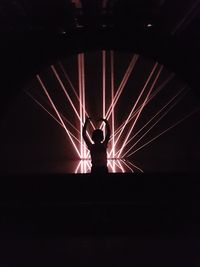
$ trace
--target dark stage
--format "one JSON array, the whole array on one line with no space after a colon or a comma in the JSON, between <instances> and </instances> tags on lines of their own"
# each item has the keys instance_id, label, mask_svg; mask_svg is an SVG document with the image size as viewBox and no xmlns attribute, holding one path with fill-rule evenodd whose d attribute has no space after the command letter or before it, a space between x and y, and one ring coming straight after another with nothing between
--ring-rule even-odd
<instances>
[{"instance_id":1,"label":"dark stage","mask_svg":"<svg viewBox=\"0 0 200 267\"><path fill-rule=\"evenodd\" d=\"M1 177L0 195L1 215L1 257L0 262L2 266L15 266L16 262L23 266L57 266L108 266L112 265L117 266L131 266L135 265L140 266L188 266L193 262L195 267L200 260L198 251L200 234L199 227L200 218L199 213L199 208L200 201L199 197L200 187L198 175L176 174L109 174L103 177L99 177L89 174L50 175L14 176Z\"/></svg>"},{"instance_id":2,"label":"dark stage","mask_svg":"<svg viewBox=\"0 0 200 267\"><path fill-rule=\"evenodd\" d=\"M110 266L167 267L200 266L200 129L199 125L200 111L200 2L196 0L154 0L150 1L142 0L28 0L0 0L0 7L0 198L0 267L21 266L95 267ZM133 114L135 103L138 103L137 117L130 128L126 128L117 150L137 134L137 138L130 146L129 156L137 168L128 165L129 172L123 174L124 166L115 168L112 160L119 160L110 153L111 169L117 173L110 173L102 177L80 172L88 172L88 165L78 168L74 161L85 160L83 153L78 156L84 141L79 139L82 125L77 118L80 114L80 122L84 122L85 106L95 119L99 117L99 112L110 106L110 121L113 129L123 129L123 122ZM123 89L114 113L112 107L119 88ZM62 93L65 86L70 96L67 101ZM77 155L72 144L70 140L76 140ZM72 106L68 100L76 104L77 117ZM99 102L103 94L106 105ZM79 96L86 93L86 100ZM63 125L68 120L72 125ZM48 94L53 97L50 104ZM152 132L154 125L159 126ZM44 107L50 114L44 113ZM141 92L145 94L138 98ZM151 97L153 101L148 106ZM141 145L139 139L144 141Z\"/></svg>"}]
</instances>

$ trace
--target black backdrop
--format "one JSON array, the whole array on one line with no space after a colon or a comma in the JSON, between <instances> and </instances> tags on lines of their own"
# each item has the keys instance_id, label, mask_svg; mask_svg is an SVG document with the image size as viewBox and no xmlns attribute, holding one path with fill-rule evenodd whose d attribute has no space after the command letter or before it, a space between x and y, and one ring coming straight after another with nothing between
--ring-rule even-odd
<instances>
[{"instance_id":1,"label":"black backdrop","mask_svg":"<svg viewBox=\"0 0 200 267\"><path fill-rule=\"evenodd\" d=\"M74 177L70 175L63 176L57 175L7 177L2 175L0 187L1 193L1 215L0 244L1 248L0 265L5 266L67 266L134 266L192 266L198 266L200 260L199 253L199 176L169 174L161 175L152 174L143 176L123 175L103 177L80 176ZM129 31L115 32L94 31L82 31L78 33L60 34L49 32L38 32L11 34L1 33L0 62L1 69L0 82L1 116L5 112L8 101L19 91L24 82L41 68L64 54L69 54L84 50L100 48L112 48L125 50L138 51L142 55L147 55L169 67L190 84L198 98L199 94L199 40L180 37L159 36L153 32L145 34L133 34Z\"/></svg>"}]
</instances>

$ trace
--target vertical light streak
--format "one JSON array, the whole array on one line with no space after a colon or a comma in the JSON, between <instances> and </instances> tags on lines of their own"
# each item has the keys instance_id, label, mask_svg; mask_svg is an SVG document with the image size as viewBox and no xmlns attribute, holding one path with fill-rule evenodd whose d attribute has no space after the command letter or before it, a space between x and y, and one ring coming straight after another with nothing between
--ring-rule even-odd
<instances>
[{"instance_id":1,"label":"vertical light streak","mask_svg":"<svg viewBox=\"0 0 200 267\"><path fill-rule=\"evenodd\" d=\"M63 72L66 79L70 85L70 86L72 89L77 99L79 104L80 104L80 99L78 94L70 79L68 74L66 72L61 62L59 62L59 64ZM88 112L86 110L86 106L84 109L86 115L89 117ZM92 121L91 124L93 128L94 130L95 128L95 127Z\"/></svg>"},{"instance_id":2,"label":"vertical light streak","mask_svg":"<svg viewBox=\"0 0 200 267\"><path fill-rule=\"evenodd\" d=\"M132 131L135 126L140 115L143 110L144 107L152 91L153 90L156 83L158 79L163 68L163 66L161 66L159 70L157 75L156 76L152 85L150 88L150 89L143 103L141 108L140 109L140 110L137 115L135 120L131 127L131 128L128 134L125 139L121 148L118 155L120 157L125 145L126 145L126 143L128 139L129 138Z\"/></svg>"},{"instance_id":3,"label":"vertical light streak","mask_svg":"<svg viewBox=\"0 0 200 267\"><path fill-rule=\"evenodd\" d=\"M80 158L80 154L76 146L76 145L73 140L70 134L63 121L56 107L49 94L46 88L39 75L36 76L41 86L48 98L51 104L57 115L65 130L69 138L77 153Z\"/></svg>"},{"instance_id":4,"label":"vertical light streak","mask_svg":"<svg viewBox=\"0 0 200 267\"><path fill-rule=\"evenodd\" d=\"M60 85L62 90L63 90L64 93L72 107L79 120L80 120L80 117L77 110L76 109L76 108L73 103L68 93L67 92L67 91L57 72L54 66L52 65L51 64L51 68Z\"/></svg>"},{"instance_id":5,"label":"vertical light streak","mask_svg":"<svg viewBox=\"0 0 200 267\"><path fill-rule=\"evenodd\" d=\"M80 148L81 160L84 156L83 155L83 140L82 131L83 117L82 100L82 69L81 54L78 54L78 72L79 88L79 98L80 100L79 105L80 127L80 142L81 140ZM83 171L83 166L81 163L81 171Z\"/></svg>"},{"instance_id":6,"label":"vertical light streak","mask_svg":"<svg viewBox=\"0 0 200 267\"><path fill-rule=\"evenodd\" d=\"M190 113L183 118L181 119L177 122L165 130L163 131L159 134L153 138L149 141L142 145L142 146L135 150L126 157L129 157L134 154L138 151L145 147L146 146L151 143L164 134L172 129L178 125L182 122L189 118L190 117L195 113L199 111L200 110L199 108L195 110Z\"/></svg>"},{"instance_id":7,"label":"vertical light streak","mask_svg":"<svg viewBox=\"0 0 200 267\"><path fill-rule=\"evenodd\" d=\"M85 77L84 58L84 54L78 54L78 72L79 90L79 96L80 102L79 100L80 124L80 136L81 144L80 148L81 158L85 158L84 159L89 157L89 151L87 151L88 149L84 146L84 142L82 134L82 128L86 118L86 112L85 93ZM91 138L87 130L87 135L89 138L91 142L92 142ZM92 123L93 127L94 129L94 125Z\"/></svg>"},{"instance_id":8,"label":"vertical light streak","mask_svg":"<svg viewBox=\"0 0 200 267\"><path fill-rule=\"evenodd\" d=\"M106 93L105 95L106 89L106 51L103 50L102 53L102 92L103 90L102 95L102 100L103 114L103 118L105 118L106 114Z\"/></svg>"},{"instance_id":9,"label":"vertical light streak","mask_svg":"<svg viewBox=\"0 0 200 267\"><path fill-rule=\"evenodd\" d=\"M119 135L118 136L118 137L115 142L115 147L118 142L127 124L135 109L140 99L144 93L144 90L145 92L147 86L151 79L158 65L158 63L155 63L151 72L148 77L146 82L143 87L136 101L127 118L121 130ZM122 149L120 149L119 153L121 154ZM113 147L112 149L110 153L112 153ZM120 156L119 154L118 158ZM143 106L142 104L142 106L141 109ZM139 114L140 110L138 113Z\"/></svg>"},{"instance_id":10,"label":"vertical light streak","mask_svg":"<svg viewBox=\"0 0 200 267\"><path fill-rule=\"evenodd\" d=\"M111 98L113 104L114 96L114 54L112 50L110 54L111 58L110 57L111 61ZM112 105L112 110L111 108L112 112L112 134L114 137L115 127L115 118L114 109L114 105ZM114 158L115 153L115 149L114 144L115 140L113 137L112 141L113 153L112 157ZM115 170L115 166L113 166L114 168L114 172Z\"/></svg>"},{"instance_id":11,"label":"vertical light streak","mask_svg":"<svg viewBox=\"0 0 200 267\"><path fill-rule=\"evenodd\" d=\"M168 83L172 80L175 75L174 74L170 74L168 78L153 92L152 93L149 98L145 104L146 105L163 89L167 84ZM142 105L142 103L133 113L128 122L129 123L138 113ZM125 123L124 121L117 129L116 131L115 129L115 136L117 135L122 128ZM113 137L111 135L111 141Z\"/></svg>"},{"instance_id":12,"label":"vertical light streak","mask_svg":"<svg viewBox=\"0 0 200 267\"><path fill-rule=\"evenodd\" d=\"M85 122L86 116L85 112L86 108L85 99L85 70L84 66L85 68L84 54L81 54L81 70L82 88L82 115L83 122ZM84 140L83 143L83 155L85 159L86 157L86 149L84 145ZM85 173L86 171L86 164L85 166Z\"/></svg>"},{"instance_id":13,"label":"vertical light streak","mask_svg":"<svg viewBox=\"0 0 200 267\"><path fill-rule=\"evenodd\" d=\"M113 102L112 100L109 108L106 114L106 118L109 119L111 115L112 111L112 108L115 108L115 106L121 95L126 85L131 73L132 73L133 70L139 57L138 55L134 55L128 67L120 84L118 88L114 97Z\"/></svg>"},{"instance_id":14,"label":"vertical light streak","mask_svg":"<svg viewBox=\"0 0 200 267\"><path fill-rule=\"evenodd\" d=\"M180 97L169 107L167 111L163 113L153 125L137 140L132 147L127 150L123 155L124 158L136 145L137 145L139 141L143 139L144 136L160 122L160 120L166 116L174 106L176 106L185 95L184 93L184 95ZM128 143L130 143L145 127L149 125L149 123L159 115L171 102L181 94L185 88L185 87L181 90L160 109L145 125L133 136L129 139L124 147L128 145ZM187 92L188 91L184 92L187 93Z\"/></svg>"}]
</instances>

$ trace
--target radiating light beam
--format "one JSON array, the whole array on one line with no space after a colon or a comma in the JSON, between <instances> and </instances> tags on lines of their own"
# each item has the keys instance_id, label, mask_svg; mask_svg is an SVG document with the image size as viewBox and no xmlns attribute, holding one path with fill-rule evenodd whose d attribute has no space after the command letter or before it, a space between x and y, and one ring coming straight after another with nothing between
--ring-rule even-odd
<instances>
[{"instance_id":1,"label":"radiating light beam","mask_svg":"<svg viewBox=\"0 0 200 267\"><path fill-rule=\"evenodd\" d=\"M70 85L70 86L72 89L77 99L79 104L80 104L80 101L82 106L82 102L81 102L78 94L77 91L71 81L68 74L67 73L64 68L64 67L60 61L59 64L59 65L61 69L62 70L64 75L66 79ZM85 113L87 116L88 118L89 116L89 115L86 109L86 106L84 109ZM95 127L92 121L91 120L91 124L93 128L94 130L95 128Z\"/></svg>"},{"instance_id":2,"label":"radiating light beam","mask_svg":"<svg viewBox=\"0 0 200 267\"><path fill-rule=\"evenodd\" d=\"M111 115L112 111L112 108L116 108L115 107L124 89L129 78L131 73L132 73L133 70L139 57L139 55L134 55L128 67L120 84L118 88L114 97L113 102L112 100L109 108L106 114L106 118L109 119Z\"/></svg>"},{"instance_id":3,"label":"radiating light beam","mask_svg":"<svg viewBox=\"0 0 200 267\"><path fill-rule=\"evenodd\" d=\"M60 62L58 63L65 77L73 91L79 103L79 100L80 102L79 96L77 92L77 91L72 83L72 82L69 77L69 76L66 71L62 63Z\"/></svg>"},{"instance_id":4,"label":"radiating light beam","mask_svg":"<svg viewBox=\"0 0 200 267\"><path fill-rule=\"evenodd\" d=\"M110 166L111 171L114 173L115 171L111 163L111 160L108 159L108 168Z\"/></svg>"},{"instance_id":5,"label":"radiating light beam","mask_svg":"<svg viewBox=\"0 0 200 267\"><path fill-rule=\"evenodd\" d=\"M25 93L38 105L48 114L63 128L64 128L62 123L50 112L35 98L28 92L26 91ZM79 132L70 122L71 121L67 120L59 111L60 116L64 119L62 120L66 120L75 130ZM68 128L68 130L70 134L76 141L80 143L80 141ZM87 149L86 145L85 148Z\"/></svg>"},{"instance_id":6,"label":"radiating light beam","mask_svg":"<svg viewBox=\"0 0 200 267\"><path fill-rule=\"evenodd\" d=\"M194 14L193 13L195 12L197 14L199 10L198 11L198 6L200 3L200 1L198 0L196 0L192 6L187 13L182 19L176 26L172 31L172 34L175 34L184 24L184 22L185 24L187 20L190 21L194 18Z\"/></svg>"},{"instance_id":7,"label":"radiating light beam","mask_svg":"<svg viewBox=\"0 0 200 267\"><path fill-rule=\"evenodd\" d=\"M152 129L159 123L162 118L166 116L175 105L177 105L177 103L183 98L181 98L178 100L171 106L170 107L166 112L165 111L161 117L160 115L160 117L146 132L132 145L134 146L130 146L132 147L125 153L124 154L123 156L125 156L139 143Z\"/></svg>"},{"instance_id":8,"label":"radiating light beam","mask_svg":"<svg viewBox=\"0 0 200 267\"><path fill-rule=\"evenodd\" d=\"M79 88L79 100L80 98L79 107L80 124L80 141L81 139L80 150L81 158L84 158L83 151L83 142L82 129L83 117L82 100L82 64L81 59L82 61L81 54L78 54L78 72ZM82 165L81 166L82 168Z\"/></svg>"},{"instance_id":9,"label":"radiating light beam","mask_svg":"<svg viewBox=\"0 0 200 267\"><path fill-rule=\"evenodd\" d=\"M135 142L131 148L130 148L124 153L122 157L124 157L137 145L139 141L143 139L143 137L159 123L161 119L165 117L175 105L176 106L189 90L187 91L186 91L184 95L180 96L168 109L168 110L161 115L158 119L143 135ZM128 145L145 127L149 125L151 121L155 119L165 108L169 106L169 104L182 93L185 88L185 87L182 89L161 108L147 123L136 132L136 134L129 139L124 147Z\"/></svg>"},{"instance_id":10,"label":"radiating light beam","mask_svg":"<svg viewBox=\"0 0 200 267\"><path fill-rule=\"evenodd\" d=\"M127 118L125 121L124 125L120 131L120 135L119 133L118 137L115 142L114 146L116 146L126 126L136 107L140 99L144 93L145 90L155 71L158 65L158 63L155 63L152 69L152 70L149 75L146 82L143 87L136 101ZM121 154L122 149L118 152ZM112 149L110 153L111 154L112 154L113 148ZM140 110L142 109L143 105L142 106ZM140 114L140 111L137 113ZM117 156L120 157L120 156L121 155ZM138 116L137 114L137 116L136 119Z\"/></svg>"},{"instance_id":11,"label":"radiating light beam","mask_svg":"<svg viewBox=\"0 0 200 267\"><path fill-rule=\"evenodd\" d=\"M140 172L144 173L144 171L140 168L131 162L126 160L123 160L129 163L127 164L129 164L134 167L134 168L139 170Z\"/></svg>"},{"instance_id":12,"label":"radiating light beam","mask_svg":"<svg viewBox=\"0 0 200 267\"><path fill-rule=\"evenodd\" d=\"M129 166L125 160L123 160L123 164L133 173L134 173L133 169Z\"/></svg>"},{"instance_id":13,"label":"radiating light beam","mask_svg":"<svg viewBox=\"0 0 200 267\"><path fill-rule=\"evenodd\" d=\"M73 140L68 130L61 117L55 105L48 92L44 84L39 75L36 75L37 78L42 88L47 96L48 99L56 113L66 132L69 138L77 153L80 158L80 154L76 146L76 145Z\"/></svg>"},{"instance_id":14,"label":"radiating light beam","mask_svg":"<svg viewBox=\"0 0 200 267\"><path fill-rule=\"evenodd\" d=\"M61 122L51 113L37 100L34 96L27 91L24 92L39 106L46 112L47 112L47 114L51 116L62 128L64 128Z\"/></svg>"},{"instance_id":15,"label":"radiating light beam","mask_svg":"<svg viewBox=\"0 0 200 267\"><path fill-rule=\"evenodd\" d=\"M82 163L82 160L80 160L78 165L75 171L75 174L77 174L80 167Z\"/></svg>"},{"instance_id":16,"label":"radiating light beam","mask_svg":"<svg viewBox=\"0 0 200 267\"><path fill-rule=\"evenodd\" d=\"M80 132L66 117L62 114L64 113L59 112L59 113L63 120L69 124L76 132L80 134ZM50 105L48 99L44 98L43 100L45 101L48 106L49 104L52 109L51 103ZM35 99L37 98L33 99L37 104L38 102L38 105L42 105L41 104L38 100ZM44 108L45 111L47 111L45 107L43 105L42 108ZM63 125L62 126L63 128Z\"/></svg>"},{"instance_id":17,"label":"radiating light beam","mask_svg":"<svg viewBox=\"0 0 200 267\"><path fill-rule=\"evenodd\" d=\"M151 143L158 138L178 125L182 122L184 121L196 113L200 110L200 108L199 108L197 109L196 109L187 115L183 118L178 121L174 124L165 130L161 132L161 133L156 136L149 141L142 145L142 146L135 150L126 157L129 157L134 154L138 151L140 150L146 146Z\"/></svg>"},{"instance_id":18,"label":"radiating light beam","mask_svg":"<svg viewBox=\"0 0 200 267\"><path fill-rule=\"evenodd\" d=\"M58 74L54 66L52 65L51 64L51 68L60 85L62 90L63 90L64 93L72 107L72 108L74 111L78 119L81 120L77 110L75 106L74 105L74 104L71 99L65 87Z\"/></svg>"},{"instance_id":19,"label":"radiating light beam","mask_svg":"<svg viewBox=\"0 0 200 267\"><path fill-rule=\"evenodd\" d=\"M110 58L111 62L111 98L113 104L114 98L114 54L112 50L110 56L112 57ZM112 122L112 134L114 137L115 127L115 118L114 109L114 105L112 105L112 120L111 118ZM113 156L112 154L113 158L115 154L115 148L114 146L115 140L113 137L112 141L113 151Z\"/></svg>"},{"instance_id":20,"label":"radiating light beam","mask_svg":"<svg viewBox=\"0 0 200 267\"><path fill-rule=\"evenodd\" d=\"M103 114L103 118L107 117L106 116L106 51L103 50L102 53L102 100ZM105 132L104 133L105 135Z\"/></svg>"},{"instance_id":21,"label":"radiating light beam","mask_svg":"<svg viewBox=\"0 0 200 267\"><path fill-rule=\"evenodd\" d=\"M86 116L86 110L85 95L85 70L84 66L85 66L84 58L84 54L81 54L81 67L82 73L81 71L82 87L82 98L83 96L82 103L83 103L82 108L83 109L82 114L83 118L82 116L83 122L85 122ZM83 155L85 159L86 157L86 150L84 145L84 141L83 144ZM85 167L85 172L86 170L86 165Z\"/></svg>"},{"instance_id":22,"label":"radiating light beam","mask_svg":"<svg viewBox=\"0 0 200 267\"><path fill-rule=\"evenodd\" d=\"M163 68L163 66L161 66L158 72L158 73L155 78L152 85L151 86L149 91L143 103L141 108L140 109L140 110L137 115L134 122L131 127L131 129L130 129L128 134L127 135L119 152L118 156L120 157L123 150L129 137L130 137L130 135L137 122L137 119L138 121L140 115L143 110L143 108L144 108L147 101L158 79Z\"/></svg>"},{"instance_id":23,"label":"radiating light beam","mask_svg":"<svg viewBox=\"0 0 200 267\"><path fill-rule=\"evenodd\" d=\"M120 170L121 168L122 173L125 173L125 171L120 161L121 160L117 160L115 161L119 164Z\"/></svg>"},{"instance_id":24,"label":"radiating light beam","mask_svg":"<svg viewBox=\"0 0 200 267\"><path fill-rule=\"evenodd\" d=\"M168 83L172 80L175 75L173 73L171 74L170 74L168 78L153 92L152 93L147 101L145 105L146 105L161 91L167 84ZM140 110L142 106L142 103L133 113L128 122L128 123L137 115ZM117 135L122 128L125 123L124 121L117 129L116 131L115 129L115 134L113 135ZM114 136L111 136L111 140L113 137Z\"/></svg>"}]
</instances>

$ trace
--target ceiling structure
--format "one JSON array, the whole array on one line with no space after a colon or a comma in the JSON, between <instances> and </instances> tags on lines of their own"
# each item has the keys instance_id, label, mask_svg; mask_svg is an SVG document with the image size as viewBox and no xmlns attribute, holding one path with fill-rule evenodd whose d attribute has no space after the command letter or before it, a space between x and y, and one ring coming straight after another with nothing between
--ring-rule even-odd
<instances>
[{"instance_id":1,"label":"ceiling structure","mask_svg":"<svg viewBox=\"0 0 200 267\"><path fill-rule=\"evenodd\" d=\"M0 4L0 12L1 30L6 32L29 31L66 31L75 31L80 28L110 28L128 30L136 29L142 32L146 28L151 28L151 26L161 33L176 34L185 33L188 29L192 30L193 34L198 34L197 27L200 18L199 13L199 1L195 0L191 1L187 0L182 1L180 0L173 1L161 0L78 0L36 0L32 1L22 0L2 0Z\"/></svg>"},{"instance_id":2,"label":"ceiling structure","mask_svg":"<svg viewBox=\"0 0 200 267\"><path fill-rule=\"evenodd\" d=\"M3 89L1 93L5 100L10 97L10 92L17 92L23 82L27 80L43 66L60 58L64 55L89 49L115 49L130 50L158 61L168 67L192 86L197 94L200 94L199 85L200 55L199 51L200 43L200 0L177 0L173 1L165 0L49 0L2 0L0 4L0 24L1 42L0 46L1 66L1 83Z\"/></svg>"}]
</instances>

